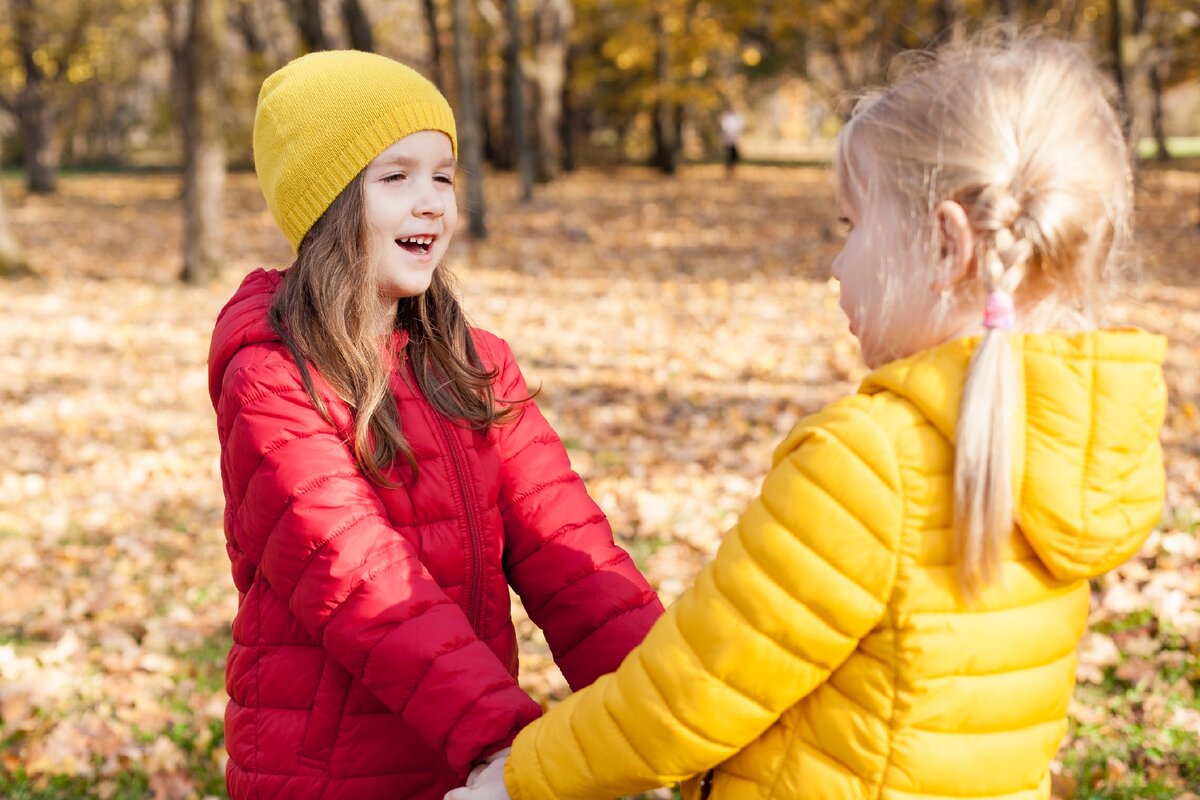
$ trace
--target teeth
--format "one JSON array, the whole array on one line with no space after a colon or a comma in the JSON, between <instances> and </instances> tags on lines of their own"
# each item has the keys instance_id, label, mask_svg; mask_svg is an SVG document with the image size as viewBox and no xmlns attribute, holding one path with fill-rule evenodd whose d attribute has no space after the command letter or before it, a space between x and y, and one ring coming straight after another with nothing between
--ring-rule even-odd
<instances>
[{"instance_id":1,"label":"teeth","mask_svg":"<svg viewBox=\"0 0 1200 800\"><path fill-rule=\"evenodd\" d=\"M405 237L398 240L398 241L423 245L427 246L432 244L435 238L432 236L415 236L413 237Z\"/></svg>"}]
</instances>

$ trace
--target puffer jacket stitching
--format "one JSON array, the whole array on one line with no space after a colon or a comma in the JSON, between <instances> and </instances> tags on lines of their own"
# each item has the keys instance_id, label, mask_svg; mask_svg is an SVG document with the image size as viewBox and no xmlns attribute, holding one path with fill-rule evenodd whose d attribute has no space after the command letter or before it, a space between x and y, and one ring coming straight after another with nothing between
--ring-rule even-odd
<instances>
[{"instance_id":1,"label":"puffer jacket stitching","mask_svg":"<svg viewBox=\"0 0 1200 800\"><path fill-rule=\"evenodd\" d=\"M436 526L457 521L458 517L448 517L444 518L432 518L428 519L422 518L418 521L408 522L393 522L388 517L387 524L391 528L402 529L421 528L425 529ZM490 505L482 509L485 513L492 511L495 507Z\"/></svg>"},{"instance_id":2,"label":"puffer jacket stitching","mask_svg":"<svg viewBox=\"0 0 1200 800\"><path fill-rule=\"evenodd\" d=\"M1079 515L1080 524L1077 533L1075 545L1076 551L1081 547L1089 526L1086 521L1086 503L1090 484L1088 480L1092 462L1092 450L1094 442L1097 414L1096 406L1099 394L1096 390L1099 364L1093 359L1091 374L1091 378L1088 388L1090 402L1088 410L1088 436L1081 463L1081 477L1079 497L1080 508Z\"/></svg>"},{"instance_id":3,"label":"puffer jacket stitching","mask_svg":"<svg viewBox=\"0 0 1200 800\"><path fill-rule=\"evenodd\" d=\"M321 623L320 638L324 638L324 631L350 603L354 596L370 584L376 577L405 562L408 558L404 558L386 562L378 566L357 584L343 597L335 600L336 606ZM438 605L453 604L449 600L432 603L422 608L419 613L423 613ZM364 659L364 666L375 649L374 645L367 651L367 655ZM409 617L407 621L415 617ZM386 549L380 552L387 552Z\"/></svg>"},{"instance_id":4,"label":"puffer jacket stitching","mask_svg":"<svg viewBox=\"0 0 1200 800\"><path fill-rule=\"evenodd\" d=\"M560 576L560 586L555 590L539 605L535 608L531 607L529 613L535 615L552 606L559 594L574 587L576 583L600 570L625 562L628 558L626 553L615 554L608 560L598 565L589 564L575 572Z\"/></svg>"},{"instance_id":5,"label":"puffer jacket stitching","mask_svg":"<svg viewBox=\"0 0 1200 800\"><path fill-rule=\"evenodd\" d=\"M348 532L360 523L376 517L373 513L368 512L349 520L334 528L326 538L315 544L312 549L306 556L296 575L302 575L311 563L323 549L339 537Z\"/></svg>"},{"instance_id":6,"label":"puffer jacket stitching","mask_svg":"<svg viewBox=\"0 0 1200 800\"><path fill-rule=\"evenodd\" d=\"M381 641L389 636L397 633L411 622L419 621L420 617L432 610L441 606L456 606L453 600L447 598L426 604L397 624L395 628L378 637L368 650L367 655L363 660L362 674L366 676L371 658ZM454 648L437 653L430 657L430 665L439 658L456 652L470 645L473 641L469 639L465 642ZM429 668L428 666L419 679L412 684L415 687L419 685Z\"/></svg>"},{"instance_id":7,"label":"puffer jacket stitching","mask_svg":"<svg viewBox=\"0 0 1200 800\"><path fill-rule=\"evenodd\" d=\"M475 703L469 706L459 714L448 727L446 739L448 741L453 738L453 733L459 726L464 718L483 700L492 695L509 690L510 686L507 684L498 684L485 690L475 699ZM419 683L413 685L419 687ZM446 651L449 653L454 651Z\"/></svg>"},{"instance_id":8,"label":"puffer jacket stitching","mask_svg":"<svg viewBox=\"0 0 1200 800\"><path fill-rule=\"evenodd\" d=\"M714 576L713 585L716 592L739 619L745 629L751 631L754 635L767 641L794 659L825 671L830 671L830 666L806 653L796 650L757 628L743 609L735 603L730 592L721 586ZM826 628L838 638L847 639L852 638L835 625L829 623L814 612L808 604L788 593L789 597L817 617ZM754 700L755 704L764 710L774 713L773 709L747 695L748 699ZM771 576L767 575L768 579L779 585ZM786 588L780 587L786 592ZM761 566L758 571L762 572Z\"/></svg>"},{"instance_id":9,"label":"puffer jacket stitching","mask_svg":"<svg viewBox=\"0 0 1200 800\"><path fill-rule=\"evenodd\" d=\"M803 468L793 463L791 465L795 470L806 478L809 483L819 490L840 508L864 530L870 534L881 544L887 547L886 537L876 531L860 517L858 512L850 508L840 499L834 493L831 487L823 481L822 477L813 473L807 472ZM782 519L777 511L772 511L773 516L782 523ZM892 491L885 483L885 491ZM829 563L823 556L821 559ZM845 575L841 569L837 570ZM854 579L850 576L846 575L847 578ZM861 463L863 459L858 459Z\"/></svg>"},{"instance_id":10,"label":"puffer jacket stitching","mask_svg":"<svg viewBox=\"0 0 1200 800\"><path fill-rule=\"evenodd\" d=\"M803 747L820 758L834 765L846 775L855 778L860 778L857 772L836 756L813 743L808 741L801 736L797 739Z\"/></svg>"},{"instance_id":11,"label":"puffer jacket stitching","mask_svg":"<svg viewBox=\"0 0 1200 800\"><path fill-rule=\"evenodd\" d=\"M760 496L761 505L780 527L787 531L795 543L811 554L831 570L862 591L878 603L880 599L871 589L860 584L855 577L848 574L830 561L821 553L815 550L806 542L789 529L778 512L772 509L765 496ZM789 589L772 576L764 568L763 572L791 598L801 604L830 629L842 633L836 624L823 616L817 609L811 607ZM853 518L857 521L857 517L834 499L835 503L841 507ZM817 487L828 496L828 490L823 487ZM860 522L861 527L868 528Z\"/></svg>"},{"instance_id":12,"label":"puffer jacket stitching","mask_svg":"<svg viewBox=\"0 0 1200 800\"><path fill-rule=\"evenodd\" d=\"M845 699L861 710L867 715L874 718L878 718L878 716L860 701L839 688L831 681L828 680L821 684L821 687L826 688L831 691L835 692L841 697Z\"/></svg>"},{"instance_id":13,"label":"puffer jacket stitching","mask_svg":"<svg viewBox=\"0 0 1200 800\"><path fill-rule=\"evenodd\" d=\"M399 712L402 716L406 713L408 704L418 693L420 686L438 659L445 655L452 654L469 646L474 641L478 640L468 640L454 647L441 652L429 659L426 663L419 677L411 683L412 689L404 699L404 703ZM472 704L468 709L475 708ZM483 697L476 699L476 703Z\"/></svg>"},{"instance_id":14,"label":"puffer jacket stitching","mask_svg":"<svg viewBox=\"0 0 1200 800\"><path fill-rule=\"evenodd\" d=\"M1055 655L1048 660L1021 667L964 673L926 674L921 677L927 680L935 680L953 677L987 677L1010 674L1041 668L1061 660L1076 651L1077 642L1064 642L1064 652ZM1048 596L1037 602L986 612L975 612L982 618L989 614L1012 612L1034 609L1045 601L1054 600L1071 592L1066 592L1058 595ZM953 616L950 614L944 614L939 616Z\"/></svg>"},{"instance_id":15,"label":"puffer jacket stitching","mask_svg":"<svg viewBox=\"0 0 1200 800\"><path fill-rule=\"evenodd\" d=\"M828 428L821 428L820 432L831 441L836 443L852 456L877 478L879 482L885 489L894 491L887 477L879 473L873 464L862 456L857 449L847 442L834 431ZM864 410L851 407L847 409L854 416L864 421L869 420L873 423L879 438L886 438L886 434L882 430L878 423L874 420Z\"/></svg>"},{"instance_id":16,"label":"puffer jacket stitching","mask_svg":"<svg viewBox=\"0 0 1200 800\"><path fill-rule=\"evenodd\" d=\"M260 746L260 736L262 720L262 713L255 708L254 712L254 748L252 757L254 774L251 785L256 797L258 792L258 755L261 751ZM259 703L261 696L262 656L262 650L254 647L255 671L255 703ZM263 630L263 602L256 598L257 634ZM261 566L256 565L255 574L266 584L266 578L261 572ZM270 586L260 586L260 593L265 590L270 592Z\"/></svg>"},{"instance_id":17,"label":"puffer jacket stitching","mask_svg":"<svg viewBox=\"0 0 1200 800\"><path fill-rule=\"evenodd\" d=\"M622 726L620 722L605 704L603 710L622 737L630 751L638 758L639 762L652 772L656 772L653 767L638 750L634 747L632 739ZM645 673L649 679L650 684L658 691L658 687L654 681L650 671L644 668ZM632 652L641 660L636 650Z\"/></svg>"},{"instance_id":18,"label":"puffer jacket stitching","mask_svg":"<svg viewBox=\"0 0 1200 800\"><path fill-rule=\"evenodd\" d=\"M566 533L596 524L603 523L607 518L602 515L598 515L586 519L580 522L574 523L570 523L561 527L543 541L549 543L554 541ZM530 558L538 554L538 551L534 550L523 558L508 564L507 569L512 570L522 565ZM539 608L545 607L548 603L544 603Z\"/></svg>"},{"instance_id":19,"label":"puffer jacket stitching","mask_svg":"<svg viewBox=\"0 0 1200 800\"><path fill-rule=\"evenodd\" d=\"M796 738L799 735L798 726L791 725L784 740L782 752L777 769L769 787L765 795L766 800L774 800L778 786L784 775L787 767L788 755L794 752L793 745ZM754 782L752 778L748 780Z\"/></svg>"},{"instance_id":20,"label":"puffer jacket stitching","mask_svg":"<svg viewBox=\"0 0 1200 800\"><path fill-rule=\"evenodd\" d=\"M517 458L532 447L542 445L551 445L555 443L555 439L544 434L540 434L524 444L517 450L504 459L505 463L513 460Z\"/></svg>"},{"instance_id":21,"label":"puffer jacket stitching","mask_svg":"<svg viewBox=\"0 0 1200 800\"><path fill-rule=\"evenodd\" d=\"M236 397L240 410L249 410L261 401L271 398L294 394L301 394L308 398L307 390L300 384L291 383L280 385L265 384L265 375L260 377L255 373L264 372L278 372L282 370L279 364L264 360L241 366L224 377L222 385L222 398L224 398L225 383L231 383L239 378L253 374L252 383L257 387L254 391ZM284 378L290 377L285 373ZM271 354L268 350L267 357Z\"/></svg>"},{"instance_id":22,"label":"puffer jacket stitching","mask_svg":"<svg viewBox=\"0 0 1200 800\"><path fill-rule=\"evenodd\" d=\"M891 713L887 722L886 753L872 796L877 799L882 795L895 754L895 742L899 716L898 696L901 684L901 670L899 648L899 608L890 602L898 590L902 574L900 567L904 556L904 540L909 531L908 524L909 487L905 480L905 468L901 463L896 447L898 432L893 432L888 438L891 445L890 449L892 464L895 470L898 485L895 490L900 506L896 527L897 533L891 580L891 594L886 600L884 619L889 619L891 636L892 676L889 684L890 692ZM886 435L881 426L872 416L863 411L862 418L876 428L876 432ZM910 411L917 411L915 405L908 401L903 401ZM915 431L917 426L910 424L909 429Z\"/></svg>"},{"instance_id":23,"label":"puffer jacket stitching","mask_svg":"<svg viewBox=\"0 0 1200 800\"><path fill-rule=\"evenodd\" d=\"M369 574L358 583L354 584L342 597L335 597L331 600L335 602L337 607L328 614L320 624L317 633L317 639L324 638L324 631L359 590L377 576L406 560L402 558L378 564ZM292 597L304 579L304 574L312 564L317 553L313 553L312 557L305 561L305 565L296 575L296 579L292 584L292 588L284 599L288 603L289 609L292 602ZM399 549L403 546L401 542L397 542L382 548L377 553L377 558L382 559L393 549ZM326 540L320 547L325 547L331 540Z\"/></svg>"},{"instance_id":24,"label":"puffer jacket stitching","mask_svg":"<svg viewBox=\"0 0 1200 800\"><path fill-rule=\"evenodd\" d=\"M535 752L533 762L536 768L541 784L547 787L552 787L540 756ZM520 800L519 796L513 800ZM627 739L625 743L629 744Z\"/></svg>"},{"instance_id":25,"label":"puffer jacket stitching","mask_svg":"<svg viewBox=\"0 0 1200 800\"><path fill-rule=\"evenodd\" d=\"M561 477L539 485L512 498L506 503L499 504L498 507L502 514L507 512L518 504L548 488L559 485L572 484L581 479L577 474L569 473Z\"/></svg>"},{"instance_id":26,"label":"puffer jacket stitching","mask_svg":"<svg viewBox=\"0 0 1200 800\"><path fill-rule=\"evenodd\" d=\"M343 472L332 471L318 475L309 481L296 487L294 491L288 494L278 513L264 526L268 531L273 533L280 521L295 501L310 491L321 488L326 483L336 478L352 478L356 476ZM234 519L238 530L245 532L256 527L247 523L242 513L246 507L246 503L250 493L243 489L243 495L237 506ZM254 473L251 473L250 478L252 480ZM251 481L247 480L247 488Z\"/></svg>"},{"instance_id":27,"label":"puffer jacket stitching","mask_svg":"<svg viewBox=\"0 0 1200 800\"><path fill-rule=\"evenodd\" d=\"M752 704L761 711L773 714L773 709L759 699L715 674L709 665L702 658L694 645L678 622L678 614L673 620L680 635L681 640L685 642L696 662L710 678ZM648 673L647 676L664 701L663 705L670 710L676 720L698 738L726 747L726 743L711 738L686 724L679 713L666 702L667 698L661 688ZM749 621L714 580L716 591L724 598L725 604L734 611L747 628L752 627ZM795 655L791 650L768 635L755 629L755 633L773 644L779 649L791 655Z\"/></svg>"},{"instance_id":28,"label":"puffer jacket stitching","mask_svg":"<svg viewBox=\"0 0 1200 800\"><path fill-rule=\"evenodd\" d=\"M652 601L645 601L637 606L619 609L601 618L600 625L607 625L620 617L638 613L650 605ZM562 649L557 658L559 660L565 660L567 656L597 633L599 631L593 631L584 635L577 641Z\"/></svg>"},{"instance_id":29,"label":"puffer jacket stitching","mask_svg":"<svg viewBox=\"0 0 1200 800\"><path fill-rule=\"evenodd\" d=\"M995 730L965 730L959 729L952 732L954 735L987 737L1002 734L1018 733L1052 725L1057 725L1062 722L1061 718L1057 717L1051 719L1044 719L1014 727L1006 727ZM945 734L952 733L943 729L929 728L912 725L909 729L914 731L937 734Z\"/></svg>"}]
</instances>

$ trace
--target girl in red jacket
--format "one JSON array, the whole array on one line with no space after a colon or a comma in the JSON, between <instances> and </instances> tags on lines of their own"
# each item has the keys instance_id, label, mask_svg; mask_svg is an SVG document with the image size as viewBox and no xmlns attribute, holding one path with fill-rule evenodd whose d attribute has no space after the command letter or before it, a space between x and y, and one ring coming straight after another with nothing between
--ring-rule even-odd
<instances>
[{"instance_id":1,"label":"girl in red jacket","mask_svg":"<svg viewBox=\"0 0 1200 800\"><path fill-rule=\"evenodd\" d=\"M298 255L289 270L251 273L217 319L209 357L210 393L217 412L226 509L225 528L239 604L227 666L227 783L231 798L440 798L539 714L539 707L517 686L517 639L509 613L510 584L541 628L569 684L576 690L616 667L662 612L661 605L570 468L563 446L534 403L506 343L467 325L441 260L455 230L455 126L451 110L437 88L410 69L379 55L324 51L296 59L263 82L253 131L256 170L271 211Z\"/></svg>"}]
</instances>

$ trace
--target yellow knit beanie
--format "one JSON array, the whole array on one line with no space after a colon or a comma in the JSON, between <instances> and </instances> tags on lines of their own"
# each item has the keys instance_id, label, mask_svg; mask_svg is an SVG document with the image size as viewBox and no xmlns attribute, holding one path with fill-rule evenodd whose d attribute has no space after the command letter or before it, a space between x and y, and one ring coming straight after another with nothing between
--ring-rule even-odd
<instances>
[{"instance_id":1,"label":"yellow knit beanie","mask_svg":"<svg viewBox=\"0 0 1200 800\"><path fill-rule=\"evenodd\" d=\"M255 169L270 210L296 252L306 233L356 175L393 143L416 131L433 130L448 134L457 158L457 142L454 116L446 99L430 81L405 65L377 54L355 51L321 51L297 58L266 78L259 93L253 135Z\"/></svg>"}]
</instances>

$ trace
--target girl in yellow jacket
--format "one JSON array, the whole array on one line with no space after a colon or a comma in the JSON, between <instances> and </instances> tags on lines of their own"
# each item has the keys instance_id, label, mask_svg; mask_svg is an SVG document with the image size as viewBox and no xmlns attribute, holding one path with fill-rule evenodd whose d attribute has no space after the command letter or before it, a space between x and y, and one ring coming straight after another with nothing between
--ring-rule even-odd
<instances>
[{"instance_id":1,"label":"girl in yellow jacket","mask_svg":"<svg viewBox=\"0 0 1200 800\"><path fill-rule=\"evenodd\" d=\"M612 798L684 780L684 798L823 800L945 798L1044 800L1049 796L1049 764L1065 733L1079 640L1086 627L1090 579L1119 564L1137 550L1163 509L1164 477L1158 434L1165 410L1164 339L1131 329L1104 329L1099 320L1126 235L1132 195L1127 148L1100 74L1075 45L1029 38L944 52L885 91L862 100L840 135L834 168L849 236L833 267L845 313L872 369L859 391L801 422L779 446L761 490L706 569L616 671L575 694L518 734L507 759L498 758L448 798Z\"/></svg>"}]
</instances>

